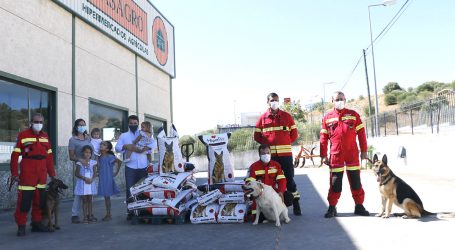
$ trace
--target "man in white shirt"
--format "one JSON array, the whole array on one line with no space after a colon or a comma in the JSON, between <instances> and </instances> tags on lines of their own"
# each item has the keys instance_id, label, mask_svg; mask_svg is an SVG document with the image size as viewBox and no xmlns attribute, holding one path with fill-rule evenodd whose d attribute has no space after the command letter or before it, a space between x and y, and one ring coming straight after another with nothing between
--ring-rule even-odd
<instances>
[{"instance_id":1,"label":"man in white shirt","mask_svg":"<svg viewBox=\"0 0 455 250\"><path fill-rule=\"evenodd\" d=\"M139 118L135 115L130 115L128 118L128 124L129 130L126 132L121 134L115 147L116 152L123 153L127 150L132 151L130 159L125 165L125 171L126 199L128 199L130 195L130 187L137 183L140 179L147 176L146 167L147 169L148 163L147 154L151 154L151 150L155 149L157 146L156 140L149 144L141 150L140 150L134 146L133 141L138 137L140 133L139 129ZM127 219L131 219L131 214L128 214Z\"/></svg>"}]
</instances>

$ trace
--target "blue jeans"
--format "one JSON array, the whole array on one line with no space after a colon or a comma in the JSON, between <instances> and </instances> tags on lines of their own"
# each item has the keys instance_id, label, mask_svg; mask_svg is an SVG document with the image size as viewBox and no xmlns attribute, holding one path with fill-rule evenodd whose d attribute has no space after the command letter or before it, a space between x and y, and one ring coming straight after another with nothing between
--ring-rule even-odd
<instances>
[{"instance_id":1,"label":"blue jeans","mask_svg":"<svg viewBox=\"0 0 455 250\"><path fill-rule=\"evenodd\" d=\"M137 183L139 180L147 176L147 173L146 168L140 169L134 169L127 167L125 167L125 172L126 198L127 200L130 196L130 187Z\"/></svg>"}]
</instances>

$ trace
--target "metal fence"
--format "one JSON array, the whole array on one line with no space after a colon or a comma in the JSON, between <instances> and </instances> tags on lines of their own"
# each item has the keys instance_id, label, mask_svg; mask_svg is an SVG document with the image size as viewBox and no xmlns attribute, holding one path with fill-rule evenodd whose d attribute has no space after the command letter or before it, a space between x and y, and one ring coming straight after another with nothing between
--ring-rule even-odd
<instances>
[{"instance_id":1,"label":"metal fence","mask_svg":"<svg viewBox=\"0 0 455 250\"><path fill-rule=\"evenodd\" d=\"M455 125L455 91L451 90L446 90L439 93L430 99L409 104L401 107L395 111L378 114L379 132L378 136L396 135L405 134L415 134L440 133L441 130L448 129L455 129L453 125ZM370 116L364 120L368 137L375 136L373 127L375 123L375 116Z\"/></svg>"}]
</instances>

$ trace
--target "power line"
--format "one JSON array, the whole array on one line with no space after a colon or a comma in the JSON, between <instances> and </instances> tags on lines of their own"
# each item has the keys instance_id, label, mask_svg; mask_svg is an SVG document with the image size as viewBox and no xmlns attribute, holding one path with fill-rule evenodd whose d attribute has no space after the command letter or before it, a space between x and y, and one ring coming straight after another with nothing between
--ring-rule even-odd
<instances>
[{"instance_id":1,"label":"power line","mask_svg":"<svg viewBox=\"0 0 455 250\"><path fill-rule=\"evenodd\" d=\"M378 39L378 42L382 39L393 26L402 15L407 9L412 1L413 0L407 0L401 7L399 10L389 22L383 29L375 38L372 43L375 43ZM357 62L353 69L348 76L341 89L342 90L344 89L349 82L352 76L360 63L363 56L363 54L362 54L357 61ZM369 48L371 47L371 43L365 50L369 53Z\"/></svg>"}]
</instances>

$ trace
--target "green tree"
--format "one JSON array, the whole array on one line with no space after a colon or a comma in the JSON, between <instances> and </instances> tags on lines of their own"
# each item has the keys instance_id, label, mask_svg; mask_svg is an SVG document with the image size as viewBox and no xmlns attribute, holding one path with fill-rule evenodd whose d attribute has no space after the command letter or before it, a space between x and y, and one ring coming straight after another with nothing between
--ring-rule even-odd
<instances>
[{"instance_id":1,"label":"green tree","mask_svg":"<svg viewBox=\"0 0 455 250\"><path fill-rule=\"evenodd\" d=\"M305 123L306 122L306 118L305 118L307 114L302 108L300 104L300 101L294 102L296 101L291 101L293 102L284 103L281 107L281 109L291 114L291 115L296 123L301 122L301 123Z\"/></svg>"},{"instance_id":2,"label":"green tree","mask_svg":"<svg viewBox=\"0 0 455 250\"><path fill-rule=\"evenodd\" d=\"M416 88L416 92L419 93L426 91L429 92L434 92L435 90L440 88L440 87L445 85L444 83L433 81L429 81L431 82L426 82L420 85Z\"/></svg>"},{"instance_id":3,"label":"green tree","mask_svg":"<svg viewBox=\"0 0 455 250\"><path fill-rule=\"evenodd\" d=\"M395 90L403 90L399 85L397 82L389 82L383 89L383 93L385 94L389 94L391 92Z\"/></svg>"},{"instance_id":4,"label":"green tree","mask_svg":"<svg viewBox=\"0 0 455 250\"><path fill-rule=\"evenodd\" d=\"M375 107L373 104L371 107L371 115L369 111L369 106L367 105L365 106L364 107L364 113L366 117L367 115L367 117L375 114Z\"/></svg>"}]
</instances>

